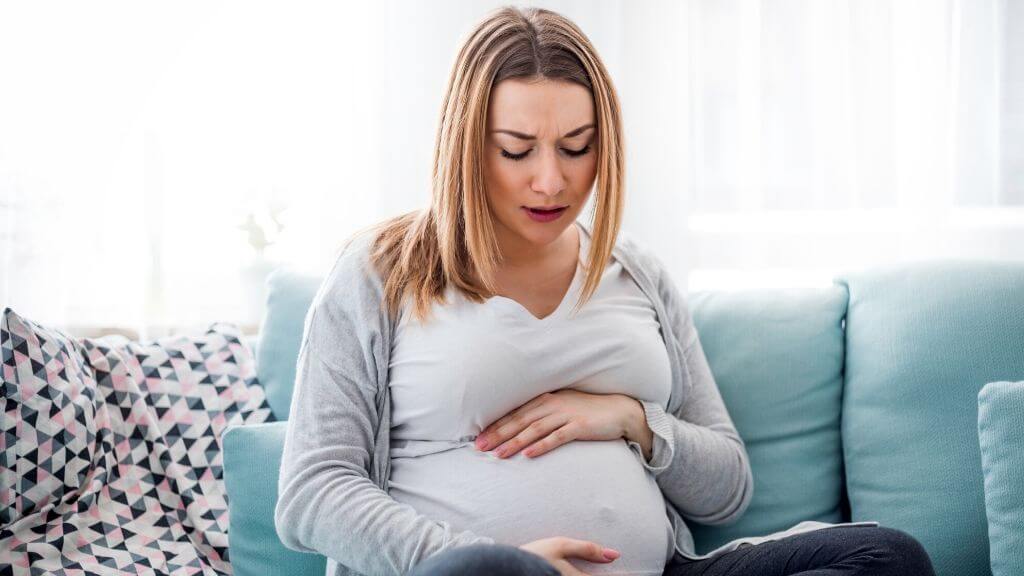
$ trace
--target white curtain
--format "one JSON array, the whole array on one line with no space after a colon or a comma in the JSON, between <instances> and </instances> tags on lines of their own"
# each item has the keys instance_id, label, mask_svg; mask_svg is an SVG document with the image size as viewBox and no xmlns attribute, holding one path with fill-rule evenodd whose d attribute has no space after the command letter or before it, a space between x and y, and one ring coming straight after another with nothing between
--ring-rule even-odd
<instances>
[{"instance_id":1,"label":"white curtain","mask_svg":"<svg viewBox=\"0 0 1024 576\"><path fill-rule=\"evenodd\" d=\"M685 241L690 288L828 283L835 273L891 262L938 258L1024 258L1024 3L1018 0L738 1L688 3L690 140L688 187L691 203Z\"/></svg>"},{"instance_id":2,"label":"white curtain","mask_svg":"<svg viewBox=\"0 0 1024 576\"><path fill-rule=\"evenodd\" d=\"M430 161L442 91L461 38L485 12L506 2L464 0L437 2L284 3L198 2L0 3L0 302L36 319L77 330L98 326L124 326L146 336L218 319L254 326L261 312L260 284L268 269L283 263L312 272L324 272L341 240L357 228L428 202ZM1024 2L1017 0L692 0L684 2L554 1L530 3L560 11L581 25L604 58L622 96L628 151L628 195L625 232L656 249L681 284L694 290L827 283L835 272L894 261L942 257L1024 258Z\"/></svg>"}]
</instances>

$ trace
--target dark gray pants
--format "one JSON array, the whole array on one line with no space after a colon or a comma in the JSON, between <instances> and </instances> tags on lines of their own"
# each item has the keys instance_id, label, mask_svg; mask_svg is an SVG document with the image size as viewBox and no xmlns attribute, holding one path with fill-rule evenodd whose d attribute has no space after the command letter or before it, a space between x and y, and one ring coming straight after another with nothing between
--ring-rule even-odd
<instances>
[{"instance_id":1,"label":"dark gray pants","mask_svg":"<svg viewBox=\"0 0 1024 576\"><path fill-rule=\"evenodd\" d=\"M706 560L688 561L676 555L664 571L664 576L735 576L746 575L769 576L846 576L850 575L895 576L935 576L929 555L917 540L901 530L880 526L846 526L817 530L738 549ZM485 574L496 576L560 576L558 570L539 556L510 545L472 545L450 549L425 560L410 571L408 576L455 576Z\"/></svg>"}]
</instances>

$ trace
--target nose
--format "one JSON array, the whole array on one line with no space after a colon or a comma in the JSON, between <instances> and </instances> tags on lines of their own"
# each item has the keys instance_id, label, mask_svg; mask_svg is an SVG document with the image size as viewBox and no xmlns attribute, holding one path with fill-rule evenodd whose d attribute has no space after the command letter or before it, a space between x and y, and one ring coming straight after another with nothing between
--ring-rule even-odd
<instances>
[{"instance_id":1,"label":"nose","mask_svg":"<svg viewBox=\"0 0 1024 576\"><path fill-rule=\"evenodd\" d=\"M556 151L551 150L546 153L539 154L538 171L533 180L531 188L535 191L550 196L555 196L564 190L566 183Z\"/></svg>"}]
</instances>

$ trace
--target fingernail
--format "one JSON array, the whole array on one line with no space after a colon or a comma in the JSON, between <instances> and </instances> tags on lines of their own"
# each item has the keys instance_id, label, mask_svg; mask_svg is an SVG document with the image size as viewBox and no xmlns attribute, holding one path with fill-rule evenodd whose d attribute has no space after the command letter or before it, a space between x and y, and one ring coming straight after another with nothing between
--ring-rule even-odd
<instances>
[{"instance_id":1,"label":"fingernail","mask_svg":"<svg viewBox=\"0 0 1024 576\"><path fill-rule=\"evenodd\" d=\"M613 549L605 548L603 552L605 556L610 559L614 559L620 556L619 552Z\"/></svg>"}]
</instances>

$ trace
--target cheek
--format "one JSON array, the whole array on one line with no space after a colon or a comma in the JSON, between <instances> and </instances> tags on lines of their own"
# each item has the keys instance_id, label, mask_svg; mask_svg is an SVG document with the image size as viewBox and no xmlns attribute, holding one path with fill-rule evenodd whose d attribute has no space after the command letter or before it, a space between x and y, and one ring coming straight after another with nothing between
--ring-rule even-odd
<instances>
[{"instance_id":1,"label":"cheek","mask_svg":"<svg viewBox=\"0 0 1024 576\"><path fill-rule=\"evenodd\" d=\"M589 189L590 185L596 177L597 157L595 154L591 154L582 159L580 159L572 165L568 172L570 178L574 189L581 192Z\"/></svg>"},{"instance_id":2,"label":"cheek","mask_svg":"<svg viewBox=\"0 0 1024 576\"><path fill-rule=\"evenodd\" d=\"M508 199L514 198L520 190L529 185L529 180L526 170L516 166L510 162L496 162L491 168L489 176L488 188L495 200Z\"/></svg>"}]
</instances>

